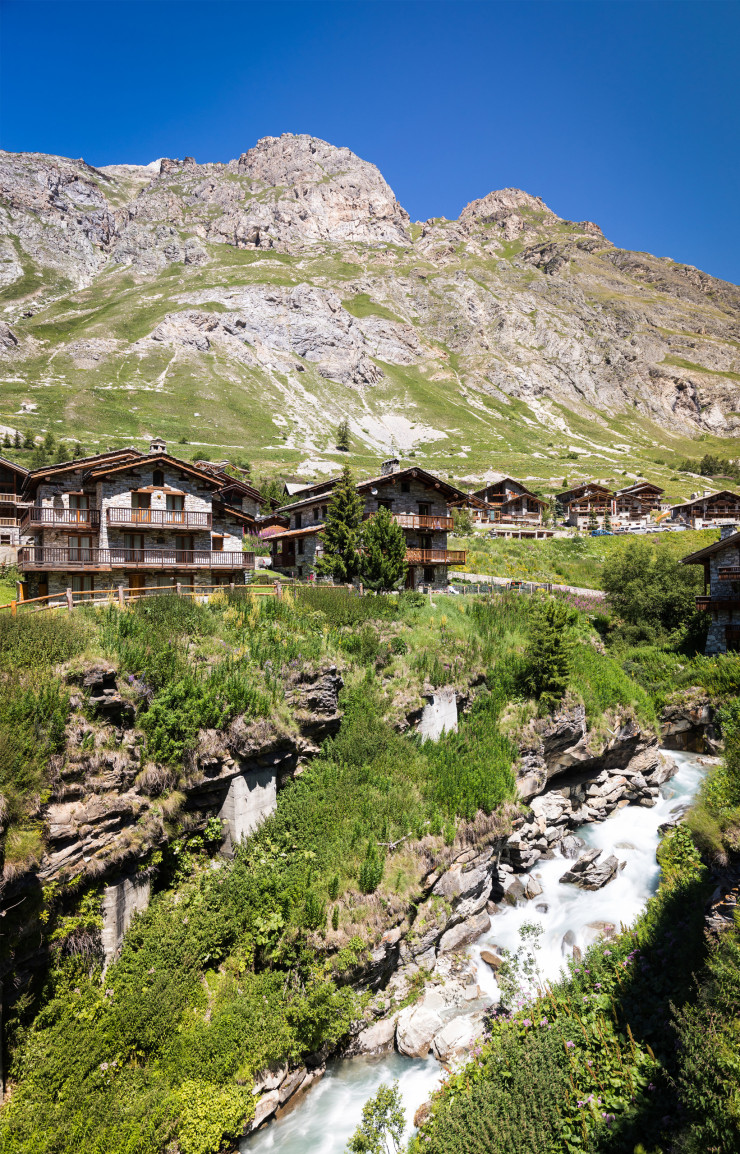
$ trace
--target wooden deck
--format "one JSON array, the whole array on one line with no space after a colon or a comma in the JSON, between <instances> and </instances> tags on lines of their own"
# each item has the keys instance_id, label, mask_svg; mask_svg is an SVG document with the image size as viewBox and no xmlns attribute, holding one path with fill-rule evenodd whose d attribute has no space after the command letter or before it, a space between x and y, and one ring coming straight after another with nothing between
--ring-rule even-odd
<instances>
[{"instance_id":1,"label":"wooden deck","mask_svg":"<svg viewBox=\"0 0 740 1154\"><path fill-rule=\"evenodd\" d=\"M18 557L18 566L23 572L68 570L73 571L121 569L161 569L165 568L190 569L253 569L255 554L250 552L235 552L199 550L179 550L170 548L150 549L129 549L113 547L109 549L46 547L21 547Z\"/></svg>"}]
</instances>

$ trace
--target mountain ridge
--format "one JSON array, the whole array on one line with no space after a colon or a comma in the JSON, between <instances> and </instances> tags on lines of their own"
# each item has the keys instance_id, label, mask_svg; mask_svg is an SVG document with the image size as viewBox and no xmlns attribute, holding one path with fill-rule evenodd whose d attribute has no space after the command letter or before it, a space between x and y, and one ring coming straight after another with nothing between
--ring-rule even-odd
<instances>
[{"instance_id":1,"label":"mountain ridge","mask_svg":"<svg viewBox=\"0 0 740 1154\"><path fill-rule=\"evenodd\" d=\"M519 189L495 190L464 205L457 220L412 221L377 168L353 153L308 135L266 137L233 161L209 163L163 158L146 166L104 166L38 153L0 154L0 425L38 433L47 429L94 444L107 437L130 439L157 431L221 450L240 445L260 466L317 472L336 465L331 429L348 417L358 464L391 450L414 452L429 464L477 479L495 458L506 470L528 464L541 479L568 471L574 455L600 472L650 472L661 482L672 478L697 437L732 457L740 431L740 289L685 264L617 248L592 221L564 221L539 198Z\"/></svg>"}]
</instances>

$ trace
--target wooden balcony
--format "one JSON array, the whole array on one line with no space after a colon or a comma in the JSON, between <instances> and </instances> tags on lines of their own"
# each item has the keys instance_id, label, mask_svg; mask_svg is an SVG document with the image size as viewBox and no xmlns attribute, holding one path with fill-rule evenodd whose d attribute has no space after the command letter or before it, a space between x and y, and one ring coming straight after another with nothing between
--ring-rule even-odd
<instances>
[{"instance_id":1,"label":"wooden balcony","mask_svg":"<svg viewBox=\"0 0 740 1154\"><path fill-rule=\"evenodd\" d=\"M27 510L21 520L20 527L22 531L33 528L98 528L100 523L100 512L97 508L79 509L63 509L59 508L34 506Z\"/></svg>"},{"instance_id":2,"label":"wooden balcony","mask_svg":"<svg viewBox=\"0 0 740 1154\"><path fill-rule=\"evenodd\" d=\"M33 571L134 569L254 569L254 553L199 550L180 550L169 548L128 549L115 547L109 549L45 547L24 547L19 550L18 565L23 572Z\"/></svg>"},{"instance_id":3,"label":"wooden balcony","mask_svg":"<svg viewBox=\"0 0 740 1154\"><path fill-rule=\"evenodd\" d=\"M718 570L718 580L740 580L740 566L720 566Z\"/></svg>"},{"instance_id":4,"label":"wooden balcony","mask_svg":"<svg viewBox=\"0 0 740 1154\"><path fill-rule=\"evenodd\" d=\"M406 561L408 565L429 564L464 564L466 556L465 550L427 549L413 548L406 551Z\"/></svg>"},{"instance_id":5,"label":"wooden balcony","mask_svg":"<svg viewBox=\"0 0 740 1154\"><path fill-rule=\"evenodd\" d=\"M395 523L404 529L419 530L451 531L453 527L453 517L444 515L393 514L392 518Z\"/></svg>"},{"instance_id":6,"label":"wooden balcony","mask_svg":"<svg viewBox=\"0 0 740 1154\"><path fill-rule=\"evenodd\" d=\"M7 492L0 492L0 503L16 503L20 498L20 494L18 494Z\"/></svg>"},{"instance_id":7,"label":"wooden balcony","mask_svg":"<svg viewBox=\"0 0 740 1154\"><path fill-rule=\"evenodd\" d=\"M211 529L212 515L206 512L196 511L158 509L141 509L112 507L107 510L107 520L109 525L134 525L138 527L152 526L158 528L194 528Z\"/></svg>"},{"instance_id":8,"label":"wooden balcony","mask_svg":"<svg viewBox=\"0 0 740 1154\"><path fill-rule=\"evenodd\" d=\"M17 519L18 518L0 515L0 528L17 528L19 523ZM1 513L1 506L0 511Z\"/></svg>"},{"instance_id":9,"label":"wooden balcony","mask_svg":"<svg viewBox=\"0 0 740 1154\"><path fill-rule=\"evenodd\" d=\"M733 597L722 598L706 596L696 596L696 609L702 611L711 611L740 610L740 595Z\"/></svg>"}]
</instances>

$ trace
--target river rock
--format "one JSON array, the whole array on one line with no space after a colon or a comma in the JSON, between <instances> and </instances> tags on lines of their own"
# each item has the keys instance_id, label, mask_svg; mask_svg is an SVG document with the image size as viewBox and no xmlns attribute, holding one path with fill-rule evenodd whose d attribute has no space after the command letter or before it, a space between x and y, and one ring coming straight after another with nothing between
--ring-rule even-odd
<instances>
[{"instance_id":1,"label":"river rock","mask_svg":"<svg viewBox=\"0 0 740 1154\"><path fill-rule=\"evenodd\" d=\"M531 899L540 896L543 891L542 886L536 877L529 877L526 884L526 898Z\"/></svg>"},{"instance_id":2,"label":"river rock","mask_svg":"<svg viewBox=\"0 0 740 1154\"><path fill-rule=\"evenodd\" d=\"M618 859L612 855L597 864L596 860L600 855L602 851L598 849L592 849L578 859L568 871L559 878L560 882L574 884L583 889L592 890L600 889L613 879L620 867Z\"/></svg>"},{"instance_id":3,"label":"river rock","mask_svg":"<svg viewBox=\"0 0 740 1154\"><path fill-rule=\"evenodd\" d=\"M408 1007L400 1013L396 1029L396 1044L399 1052L410 1057L427 1057L434 1037L441 1030L443 1023L439 1014L421 1005Z\"/></svg>"},{"instance_id":4,"label":"river rock","mask_svg":"<svg viewBox=\"0 0 740 1154\"><path fill-rule=\"evenodd\" d=\"M382 1019L362 1031L355 1040L353 1047L358 1053L372 1055L384 1052L392 1048L396 1030L398 1013L391 1017Z\"/></svg>"},{"instance_id":5,"label":"river rock","mask_svg":"<svg viewBox=\"0 0 740 1154\"><path fill-rule=\"evenodd\" d=\"M526 900L527 896L524 884L517 877L508 884L504 894L504 899L509 905L514 906L521 904Z\"/></svg>"},{"instance_id":6,"label":"river rock","mask_svg":"<svg viewBox=\"0 0 740 1154\"><path fill-rule=\"evenodd\" d=\"M445 1025L434 1037L432 1044L432 1051L437 1059L442 1062L448 1062L460 1054L469 1050L475 1040L483 1034L484 1030L483 1014L456 1017Z\"/></svg>"},{"instance_id":7,"label":"river rock","mask_svg":"<svg viewBox=\"0 0 740 1154\"><path fill-rule=\"evenodd\" d=\"M480 954L481 960L487 964L491 968L495 971L499 969L504 963L504 959L492 951L486 949L482 949Z\"/></svg>"},{"instance_id":8,"label":"river rock","mask_svg":"<svg viewBox=\"0 0 740 1154\"><path fill-rule=\"evenodd\" d=\"M560 847L560 851L563 857L567 859L576 859L581 851L585 848L586 843L579 837L575 835L568 835L561 840Z\"/></svg>"},{"instance_id":9,"label":"river rock","mask_svg":"<svg viewBox=\"0 0 740 1154\"><path fill-rule=\"evenodd\" d=\"M280 1087L278 1092L279 1096L279 1104L281 1105L288 1101L300 1087L305 1079L307 1072L306 1068L301 1066L290 1073L283 1082Z\"/></svg>"},{"instance_id":10,"label":"river rock","mask_svg":"<svg viewBox=\"0 0 740 1154\"><path fill-rule=\"evenodd\" d=\"M473 942L482 934L488 931L491 926L490 916L486 913L480 913L466 921L446 931L442 936L439 943L438 952L443 953L458 949Z\"/></svg>"},{"instance_id":11,"label":"river rock","mask_svg":"<svg viewBox=\"0 0 740 1154\"><path fill-rule=\"evenodd\" d=\"M278 1090L273 1090L264 1094L257 1103L255 1109L255 1114L252 1122L251 1129L255 1130L274 1114L280 1103L280 1096Z\"/></svg>"},{"instance_id":12,"label":"river rock","mask_svg":"<svg viewBox=\"0 0 740 1154\"><path fill-rule=\"evenodd\" d=\"M273 1064L269 1066L256 1077L253 1088L254 1095L267 1091L276 1090L287 1076L288 1068L287 1063L281 1064Z\"/></svg>"}]
</instances>

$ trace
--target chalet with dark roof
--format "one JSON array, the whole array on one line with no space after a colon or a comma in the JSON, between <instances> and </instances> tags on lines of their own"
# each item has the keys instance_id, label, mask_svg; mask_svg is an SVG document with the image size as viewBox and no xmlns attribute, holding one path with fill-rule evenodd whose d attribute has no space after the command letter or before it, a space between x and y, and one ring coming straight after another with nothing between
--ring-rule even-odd
<instances>
[{"instance_id":1,"label":"chalet with dark roof","mask_svg":"<svg viewBox=\"0 0 740 1154\"><path fill-rule=\"evenodd\" d=\"M706 490L701 494L694 494L690 500L672 506L670 511L671 519L688 525L692 528L697 529L715 526L732 525L740 522L740 495L729 490L715 491Z\"/></svg>"},{"instance_id":2,"label":"chalet with dark roof","mask_svg":"<svg viewBox=\"0 0 740 1154\"><path fill-rule=\"evenodd\" d=\"M16 564L19 542L19 528L24 506L21 494L29 471L22 466L0 455L0 564Z\"/></svg>"},{"instance_id":3,"label":"chalet with dark roof","mask_svg":"<svg viewBox=\"0 0 740 1154\"><path fill-rule=\"evenodd\" d=\"M402 470L396 458L384 462L379 475L359 482L356 487L364 502L364 519L371 517L382 507L388 508L395 522L403 529L406 538L407 588L425 586L442 589L448 584L448 565L465 563L465 551L447 549L447 535L453 526L448 505L465 500L467 494L416 465ZM332 495L339 478L334 478L303 489L295 501L276 512L290 518L289 529L271 536L273 567L299 578L306 578L314 571L316 559L323 553L322 533Z\"/></svg>"},{"instance_id":4,"label":"chalet with dark roof","mask_svg":"<svg viewBox=\"0 0 740 1154\"><path fill-rule=\"evenodd\" d=\"M168 454L165 442L155 437L147 455L136 449L115 450L34 470L26 476L22 495L28 503L20 527L25 540L17 559L28 597L60 593L67 589L81 593L123 585L134 591L179 584L192 587L245 582L245 573L254 567L254 555L242 550L243 534L256 531L255 516L243 510L244 499L261 499L256 491L221 473L205 470Z\"/></svg>"}]
</instances>

